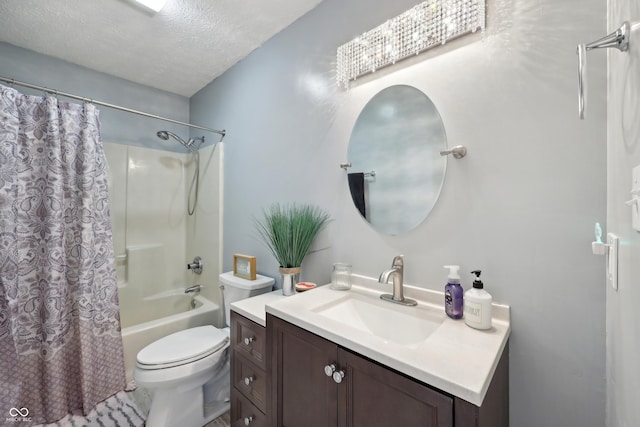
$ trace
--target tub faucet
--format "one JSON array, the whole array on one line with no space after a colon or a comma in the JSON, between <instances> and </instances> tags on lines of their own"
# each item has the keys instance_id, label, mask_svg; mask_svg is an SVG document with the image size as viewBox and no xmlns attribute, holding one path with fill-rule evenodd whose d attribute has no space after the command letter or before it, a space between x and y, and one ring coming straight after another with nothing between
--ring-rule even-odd
<instances>
[{"instance_id":1,"label":"tub faucet","mask_svg":"<svg viewBox=\"0 0 640 427\"><path fill-rule=\"evenodd\" d=\"M185 289L185 294L193 293L198 292L202 289L202 285L195 285Z\"/></svg>"},{"instance_id":2,"label":"tub faucet","mask_svg":"<svg viewBox=\"0 0 640 427\"><path fill-rule=\"evenodd\" d=\"M380 296L381 299L402 305L413 306L418 305L415 300L404 298L403 291L403 279L404 257L403 255L399 255L394 257L391 268L382 272L379 278L379 282L384 284L388 283L390 276L393 280L393 294L384 294Z\"/></svg>"},{"instance_id":3,"label":"tub faucet","mask_svg":"<svg viewBox=\"0 0 640 427\"><path fill-rule=\"evenodd\" d=\"M202 274L203 266L203 262L201 257L197 256L196 256L193 261L192 263L187 264L187 269L191 270L193 273L198 274Z\"/></svg>"}]
</instances>

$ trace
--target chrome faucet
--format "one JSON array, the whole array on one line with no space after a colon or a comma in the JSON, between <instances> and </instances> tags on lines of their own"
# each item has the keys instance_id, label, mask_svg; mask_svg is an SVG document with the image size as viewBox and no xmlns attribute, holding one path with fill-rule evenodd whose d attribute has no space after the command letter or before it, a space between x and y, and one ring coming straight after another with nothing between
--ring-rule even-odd
<instances>
[{"instance_id":1,"label":"chrome faucet","mask_svg":"<svg viewBox=\"0 0 640 427\"><path fill-rule=\"evenodd\" d=\"M198 292L202 289L202 285L195 285L185 289L185 294L193 293Z\"/></svg>"},{"instance_id":2,"label":"chrome faucet","mask_svg":"<svg viewBox=\"0 0 640 427\"><path fill-rule=\"evenodd\" d=\"M415 300L404 298L403 291L403 279L404 257L403 255L399 255L394 257L391 268L382 272L379 278L379 282L384 284L388 283L390 276L393 280L393 295L389 294L384 294L380 296L381 299L395 303L410 306L414 306L418 304Z\"/></svg>"}]
</instances>

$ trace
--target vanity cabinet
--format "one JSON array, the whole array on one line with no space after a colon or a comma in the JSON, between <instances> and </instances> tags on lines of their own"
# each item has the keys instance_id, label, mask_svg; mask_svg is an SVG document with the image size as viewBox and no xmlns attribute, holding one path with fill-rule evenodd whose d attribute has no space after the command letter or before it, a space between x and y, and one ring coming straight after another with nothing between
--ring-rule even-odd
<instances>
[{"instance_id":1,"label":"vanity cabinet","mask_svg":"<svg viewBox=\"0 0 640 427\"><path fill-rule=\"evenodd\" d=\"M271 382L271 422L273 427L397 427L508 427L508 358L503 355L482 407L478 407L413 379L339 346L334 343L271 315L267 314L267 338L270 344Z\"/></svg>"},{"instance_id":2,"label":"vanity cabinet","mask_svg":"<svg viewBox=\"0 0 640 427\"><path fill-rule=\"evenodd\" d=\"M236 313L231 311L231 398L231 426L240 426L265 427L270 426L270 421L267 415L268 404L267 399L270 382L269 374L270 369L266 361L267 347L266 331L264 327Z\"/></svg>"}]
</instances>

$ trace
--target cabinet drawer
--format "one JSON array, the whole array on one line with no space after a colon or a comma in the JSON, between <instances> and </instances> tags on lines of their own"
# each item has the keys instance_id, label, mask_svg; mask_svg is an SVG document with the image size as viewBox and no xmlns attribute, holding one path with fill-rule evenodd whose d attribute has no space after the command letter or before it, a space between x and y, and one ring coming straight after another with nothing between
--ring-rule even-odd
<instances>
[{"instance_id":1,"label":"cabinet drawer","mask_svg":"<svg viewBox=\"0 0 640 427\"><path fill-rule=\"evenodd\" d=\"M232 345L236 354L241 354L253 361L259 367L264 370L266 367L265 355L266 351L266 329L252 321L232 311L231 316Z\"/></svg>"},{"instance_id":2,"label":"cabinet drawer","mask_svg":"<svg viewBox=\"0 0 640 427\"><path fill-rule=\"evenodd\" d=\"M267 390L266 377L264 371L243 357L236 355L234 360L233 369L233 385L263 412L266 412L266 388Z\"/></svg>"},{"instance_id":3,"label":"cabinet drawer","mask_svg":"<svg viewBox=\"0 0 640 427\"><path fill-rule=\"evenodd\" d=\"M257 427L268 427L268 422L267 417L259 410L244 396L236 390L232 390L231 413L231 426L234 427L246 426Z\"/></svg>"}]
</instances>

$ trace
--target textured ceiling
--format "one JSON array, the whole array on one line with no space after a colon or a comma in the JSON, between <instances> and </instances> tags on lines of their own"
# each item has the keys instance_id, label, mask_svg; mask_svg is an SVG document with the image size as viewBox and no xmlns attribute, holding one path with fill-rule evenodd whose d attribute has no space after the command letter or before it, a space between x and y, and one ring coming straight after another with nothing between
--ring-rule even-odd
<instances>
[{"instance_id":1,"label":"textured ceiling","mask_svg":"<svg viewBox=\"0 0 640 427\"><path fill-rule=\"evenodd\" d=\"M294 21L319 4L321 0L168 0L166 6L157 15L131 0L0 0L0 41L5 42L142 84L189 97Z\"/></svg>"}]
</instances>

